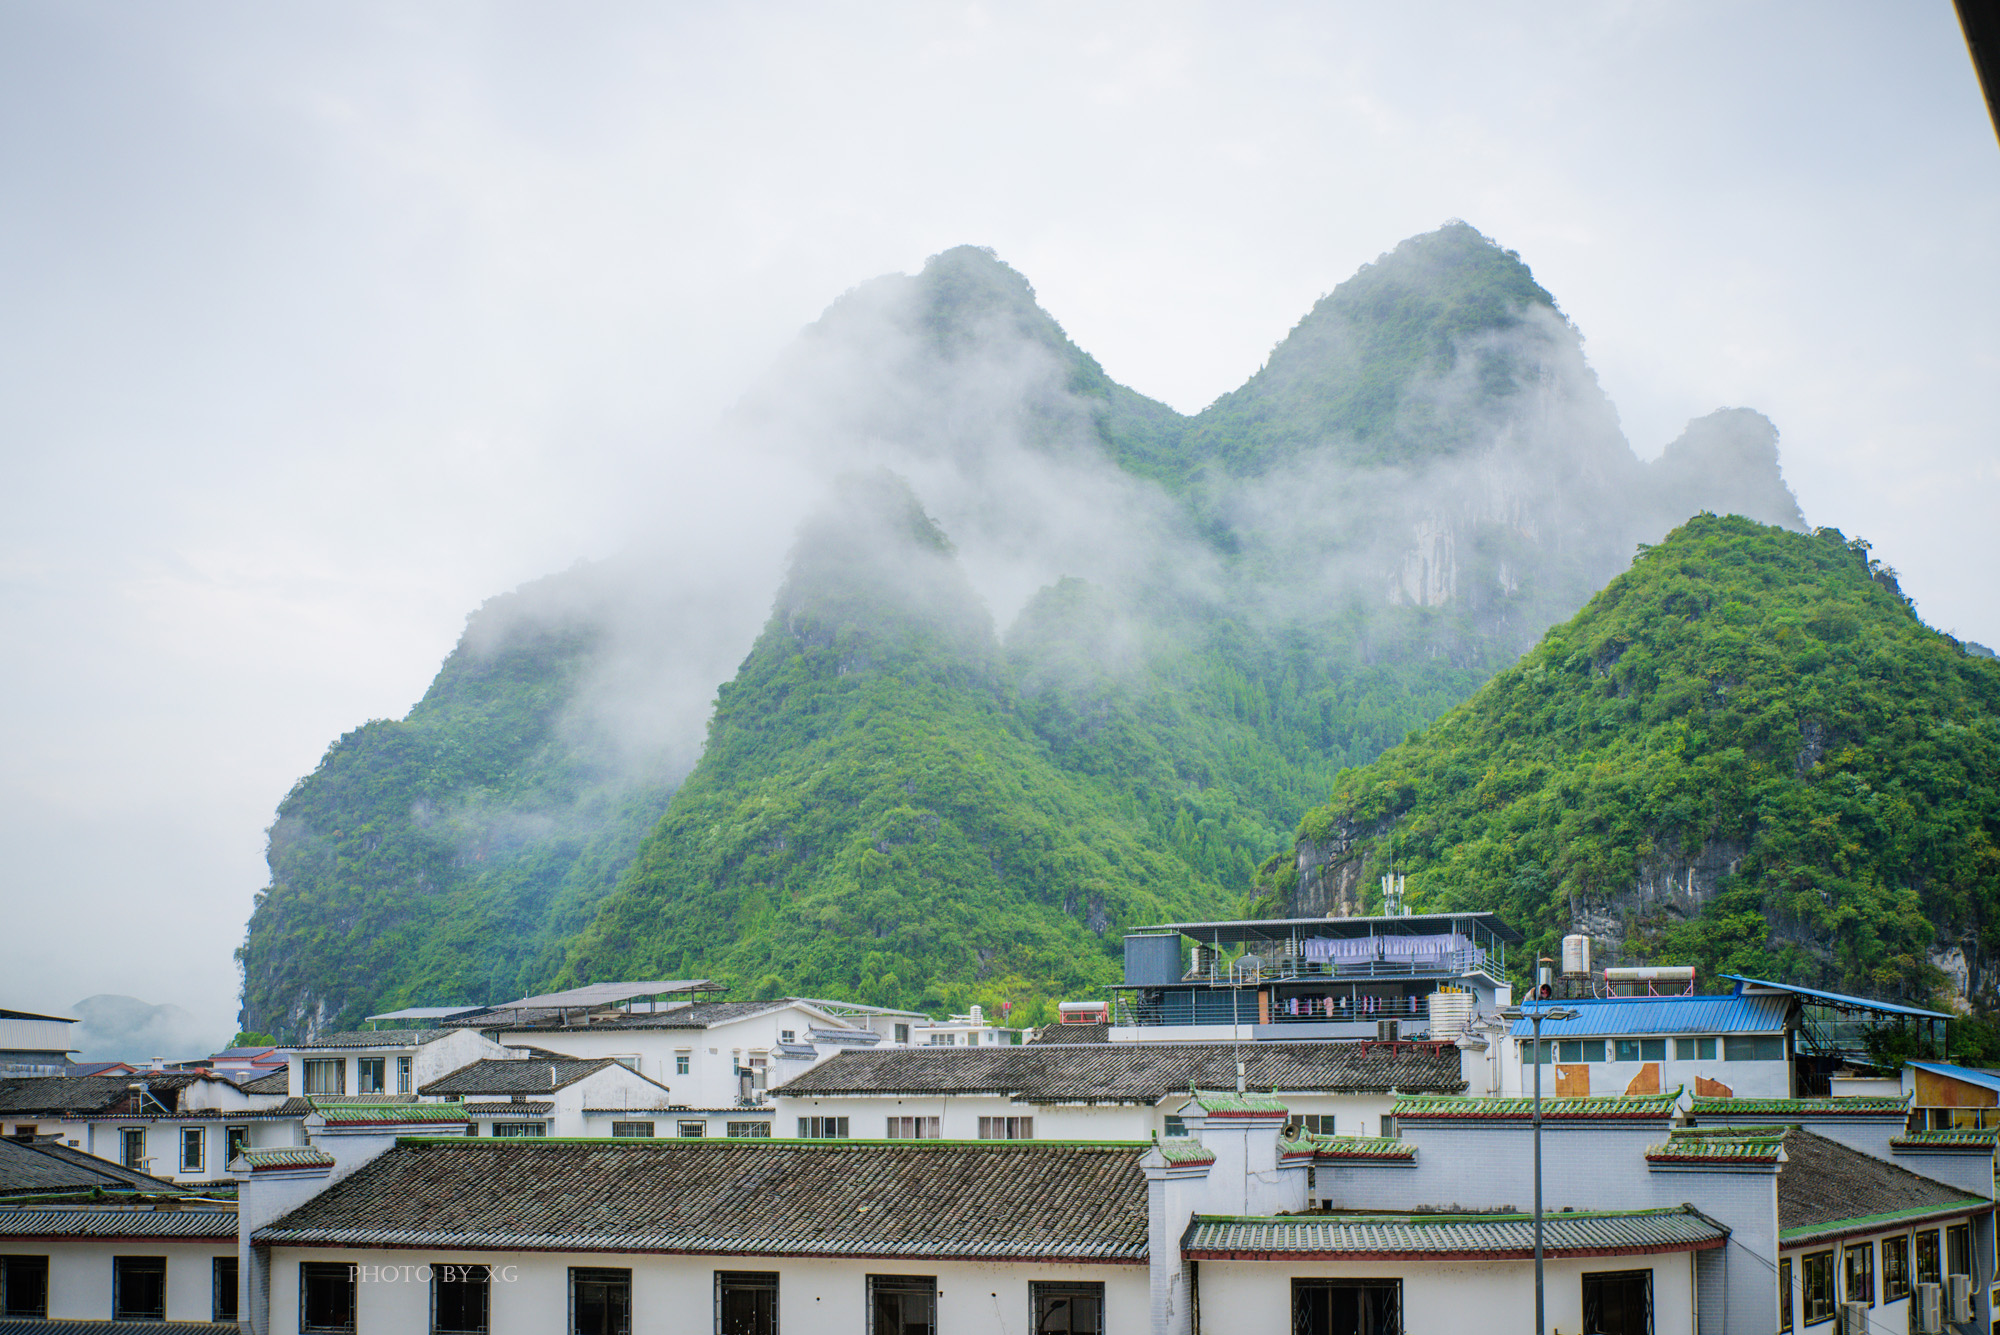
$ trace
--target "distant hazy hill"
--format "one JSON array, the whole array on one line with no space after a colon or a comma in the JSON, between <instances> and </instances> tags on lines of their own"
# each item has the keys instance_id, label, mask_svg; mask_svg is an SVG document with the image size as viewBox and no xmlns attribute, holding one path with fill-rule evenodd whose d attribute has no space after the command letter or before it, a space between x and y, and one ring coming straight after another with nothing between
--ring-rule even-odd
<instances>
[{"instance_id":1,"label":"distant hazy hill","mask_svg":"<svg viewBox=\"0 0 2000 1335\"><path fill-rule=\"evenodd\" d=\"M1498 910L1534 935L1544 953L1567 931L1589 932L1602 962L1663 960L1879 994L1920 997L1957 992L1990 1004L1996 984L1993 931L2000 895L2000 665L1919 623L1887 570L1833 529L1804 534L1704 514L1649 550L1572 619L1426 731L1340 779L1330 802L1305 816L1294 852L1266 867L1266 911L1360 911L1393 854L1415 905Z\"/></svg>"},{"instance_id":2,"label":"distant hazy hill","mask_svg":"<svg viewBox=\"0 0 2000 1335\"><path fill-rule=\"evenodd\" d=\"M565 572L488 603L416 709L349 732L281 804L270 842L271 884L257 902L243 951L245 1028L296 1036L394 1005L486 1001L565 979L669 972L907 1004L1015 1003L1018 1017L1113 971L1119 932L1161 914L1224 912L1333 781L1462 700L1625 567L1634 548L1704 507L1799 526L1767 421L1740 409L1703 419L1650 466L1633 456L1567 322L1518 257L1458 222L1400 245L1319 302L1246 385L1190 419L1116 384L1036 303L1027 281L988 252L965 246L845 294L781 356L726 425L725 444L832 489L799 538L774 612L768 584L748 594L717 572L779 566L791 519L694 563L633 557Z\"/></svg>"}]
</instances>

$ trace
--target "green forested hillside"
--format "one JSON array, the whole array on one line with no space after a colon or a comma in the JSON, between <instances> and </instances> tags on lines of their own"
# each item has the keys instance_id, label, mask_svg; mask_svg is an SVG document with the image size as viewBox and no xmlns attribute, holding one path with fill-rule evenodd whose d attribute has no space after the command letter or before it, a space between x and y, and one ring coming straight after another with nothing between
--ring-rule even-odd
<instances>
[{"instance_id":1,"label":"green forested hillside","mask_svg":"<svg viewBox=\"0 0 2000 1335\"><path fill-rule=\"evenodd\" d=\"M1019 710L990 620L954 562L950 545L898 479L877 477L847 483L838 510L812 523L801 540L769 623L736 678L722 689L704 754L618 891L571 949L562 982L613 976L712 977L759 996L798 992L940 1008L1011 999L1027 1015L1065 994L1112 978L1119 939L1106 930L1216 903L1217 886L1200 886L1186 865L1156 849L1136 815L1055 762Z\"/></svg>"},{"instance_id":2,"label":"green forested hillside","mask_svg":"<svg viewBox=\"0 0 2000 1335\"><path fill-rule=\"evenodd\" d=\"M1574 617L1465 704L1372 763L1341 775L1331 801L1306 816L1298 836L1309 866L1342 848L1370 887L1392 854L1416 905L1497 910L1535 935L1543 951L1578 924L1633 957L1889 995L1927 996L1944 981L1930 952L1956 943L1971 963L1973 991L1994 987L1978 963L2000 940L2000 666L1919 623L1887 570L1834 529L1799 535L1739 518L1701 515L1646 552ZM1267 910L1299 892L1299 859L1287 854L1264 869ZM1692 869L1716 866L1712 884Z\"/></svg>"},{"instance_id":3,"label":"green forested hillside","mask_svg":"<svg viewBox=\"0 0 2000 1335\"><path fill-rule=\"evenodd\" d=\"M729 679L769 591L704 624L681 603L718 585L701 563L576 569L483 608L417 708L348 733L282 803L244 950L244 1029L297 1037L397 1005L481 1002L570 979L701 973L736 984L927 1006L1010 998L1019 1016L1114 969L1109 938L1151 918L1233 909L1264 859L1336 780L1460 701L1604 583L1666 507L1789 507L1769 423L1723 424L1676 452L1669 501L1630 452L1567 324L1519 257L1457 222L1396 247L1322 300L1245 387L1190 419L1117 383L1036 302L1028 281L988 251L963 246L839 298L748 395L727 437L817 475L888 465L916 491L902 542L857 537L883 506L846 500L804 535L763 636ZM969 571L1006 582L1033 565L1037 590L997 635ZM736 565L746 544L785 542L790 520L711 553L711 566ZM704 747L689 688L716 701ZM676 683L671 708L646 697L652 675Z\"/></svg>"}]
</instances>

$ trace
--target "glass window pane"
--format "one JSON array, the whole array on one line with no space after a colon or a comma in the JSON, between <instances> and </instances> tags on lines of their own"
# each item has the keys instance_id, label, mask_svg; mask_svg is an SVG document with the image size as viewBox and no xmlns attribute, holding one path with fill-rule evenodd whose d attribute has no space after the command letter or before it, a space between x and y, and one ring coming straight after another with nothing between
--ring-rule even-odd
<instances>
[{"instance_id":1,"label":"glass window pane","mask_svg":"<svg viewBox=\"0 0 2000 1335\"><path fill-rule=\"evenodd\" d=\"M114 1257L113 1290L113 1320L165 1320L166 1259L162 1257L143 1257L124 1256Z\"/></svg>"},{"instance_id":2,"label":"glass window pane","mask_svg":"<svg viewBox=\"0 0 2000 1335\"><path fill-rule=\"evenodd\" d=\"M0 1257L0 1317L46 1318L47 1313L48 1260L46 1256L15 1256Z\"/></svg>"},{"instance_id":3,"label":"glass window pane","mask_svg":"<svg viewBox=\"0 0 2000 1335\"><path fill-rule=\"evenodd\" d=\"M1640 1040L1640 1059L1646 1061L1665 1061L1665 1040L1661 1038L1648 1038Z\"/></svg>"},{"instance_id":4,"label":"glass window pane","mask_svg":"<svg viewBox=\"0 0 2000 1335\"><path fill-rule=\"evenodd\" d=\"M778 1293L778 1275L773 1272L720 1272L716 1273L718 1335L775 1335Z\"/></svg>"},{"instance_id":5,"label":"glass window pane","mask_svg":"<svg viewBox=\"0 0 2000 1335\"><path fill-rule=\"evenodd\" d=\"M305 1262L300 1267L301 1329L310 1332L351 1332L354 1328L354 1267L345 1263Z\"/></svg>"},{"instance_id":6,"label":"glass window pane","mask_svg":"<svg viewBox=\"0 0 2000 1335\"><path fill-rule=\"evenodd\" d=\"M438 1335L483 1335L489 1327L490 1270L482 1264L435 1262L431 1264L433 1309L432 1330Z\"/></svg>"},{"instance_id":7,"label":"glass window pane","mask_svg":"<svg viewBox=\"0 0 2000 1335\"><path fill-rule=\"evenodd\" d=\"M630 1269L574 1268L570 1270L571 1292L572 1335L630 1335L631 1315L631 1274Z\"/></svg>"},{"instance_id":8,"label":"glass window pane","mask_svg":"<svg viewBox=\"0 0 2000 1335\"><path fill-rule=\"evenodd\" d=\"M239 1285L238 1258L234 1256L212 1258L212 1320L219 1323L237 1321Z\"/></svg>"}]
</instances>

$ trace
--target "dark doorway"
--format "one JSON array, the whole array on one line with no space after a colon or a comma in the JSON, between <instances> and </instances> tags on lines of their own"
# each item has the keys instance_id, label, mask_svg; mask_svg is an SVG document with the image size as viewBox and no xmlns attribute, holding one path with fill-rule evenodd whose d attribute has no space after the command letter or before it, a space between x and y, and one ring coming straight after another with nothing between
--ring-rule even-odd
<instances>
[{"instance_id":1,"label":"dark doorway","mask_svg":"<svg viewBox=\"0 0 2000 1335\"><path fill-rule=\"evenodd\" d=\"M1293 1335L1401 1335L1400 1312L1401 1281L1393 1279L1367 1280L1293 1279Z\"/></svg>"},{"instance_id":2,"label":"dark doorway","mask_svg":"<svg viewBox=\"0 0 2000 1335\"><path fill-rule=\"evenodd\" d=\"M1583 1326L1586 1335L1653 1335L1652 1304L1652 1271L1643 1270L1586 1274L1582 1276Z\"/></svg>"},{"instance_id":3,"label":"dark doorway","mask_svg":"<svg viewBox=\"0 0 2000 1335\"><path fill-rule=\"evenodd\" d=\"M777 1335L778 1275L774 1272L716 1272L718 1335Z\"/></svg>"}]
</instances>

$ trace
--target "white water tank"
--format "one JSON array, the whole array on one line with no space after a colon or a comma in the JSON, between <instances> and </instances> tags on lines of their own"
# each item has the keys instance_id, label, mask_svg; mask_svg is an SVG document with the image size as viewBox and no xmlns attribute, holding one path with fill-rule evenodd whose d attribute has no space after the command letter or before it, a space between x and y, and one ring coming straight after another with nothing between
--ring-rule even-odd
<instances>
[{"instance_id":1,"label":"white water tank","mask_svg":"<svg viewBox=\"0 0 2000 1335\"><path fill-rule=\"evenodd\" d=\"M1580 977L1590 974L1590 937L1579 934L1572 934L1564 937L1562 943L1562 972L1565 977Z\"/></svg>"},{"instance_id":2,"label":"white water tank","mask_svg":"<svg viewBox=\"0 0 2000 1335\"><path fill-rule=\"evenodd\" d=\"M1451 1041L1465 1032L1474 1009L1474 994L1466 991L1438 991L1427 996L1427 1005L1430 1039L1437 1041Z\"/></svg>"}]
</instances>

